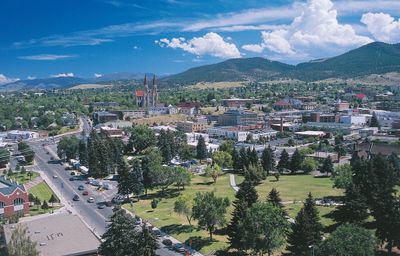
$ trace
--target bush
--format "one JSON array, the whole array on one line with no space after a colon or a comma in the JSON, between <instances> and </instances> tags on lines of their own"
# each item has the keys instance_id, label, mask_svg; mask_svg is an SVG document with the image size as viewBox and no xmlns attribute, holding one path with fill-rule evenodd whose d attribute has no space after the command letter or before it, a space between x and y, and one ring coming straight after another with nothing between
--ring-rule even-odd
<instances>
[{"instance_id":1,"label":"bush","mask_svg":"<svg viewBox=\"0 0 400 256\"><path fill-rule=\"evenodd\" d=\"M158 208L157 207L159 201L156 199L154 199L151 201L151 205L152 209Z\"/></svg>"}]
</instances>

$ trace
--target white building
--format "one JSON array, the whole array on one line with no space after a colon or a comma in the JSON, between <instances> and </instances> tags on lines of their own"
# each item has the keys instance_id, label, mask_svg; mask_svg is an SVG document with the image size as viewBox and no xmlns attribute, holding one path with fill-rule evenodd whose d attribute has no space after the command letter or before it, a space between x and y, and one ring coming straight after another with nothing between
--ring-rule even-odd
<instances>
[{"instance_id":1,"label":"white building","mask_svg":"<svg viewBox=\"0 0 400 256\"><path fill-rule=\"evenodd\" d=\"M184 133L186 134L187 142L188 144L193 145L197 145L198 139L202 136L207 144L209 141L209 135L205 133Z\"/></svg>"},{"instance_id":2,"label":"white building","mask_svg":"<svg viewBox=\"0 0 400 256\"><path fill-rule=\"evenodd\" d=\"M358 126L362 126L366 125L367 121L367 119L365 115L349 115L345 116L340 116L340 123L353 125Z\"/></svg>"},{"instance_id":3,"label":"white building","mask_svg":"<svg viewBox=\"0 0 400 256\"><path fill-rule=\"evenodd\" d=\"M14 140L28 140L33 138L37 138L38 136L37 132L25 131L14 130L7 133L7 139Z\"/></svg>"}]
</instances>

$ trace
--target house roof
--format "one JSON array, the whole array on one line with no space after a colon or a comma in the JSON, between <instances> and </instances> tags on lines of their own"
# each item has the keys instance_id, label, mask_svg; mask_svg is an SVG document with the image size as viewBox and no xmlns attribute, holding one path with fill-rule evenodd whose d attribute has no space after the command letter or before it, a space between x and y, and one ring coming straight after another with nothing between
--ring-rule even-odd
<instances>
[{"instance_id":1,"label":"house roof","mask_svg":"<svg viewBox=\"0 0 400 256\"><path fill-rule=\"evenodd\" d=\"M5 176L0 176L0 193L1 193L5 195L9 195L13 193L15 189L19 188L20 189L23 191L26 191L24 186L16 183L16 182L6 179Z\"/></svg>"},{"instance_id":2,"label":"house roof","mask_svg":"<svg viewBox=\"0 0 400 256\"><path fill-rule=\"evenodd\" d=\"M275 103L273 104L276 106L290 106L291 104L286 100L281 100Z\"/></svg>"},{"instance_id":3,"label":"house roof","mask_svg":"<svg viewBox=\"0 0 400 256\"><path fill-rule=\"evenodd\" d=\"M137 90L136 92L135 90L135 95L138 97L143 97L144 95L144 91L142 90Z\"/></svg>"},{"instance_id":4,"label":"house roof","mask_svg":"<svg viewBox=\"0 0 400 256\"><path fill-rule=\"evenodd\" d=\"M362 93L359 93L354 96L358 99L362 99L366 98L366 94Z\"/></svg>"}]
</instances>

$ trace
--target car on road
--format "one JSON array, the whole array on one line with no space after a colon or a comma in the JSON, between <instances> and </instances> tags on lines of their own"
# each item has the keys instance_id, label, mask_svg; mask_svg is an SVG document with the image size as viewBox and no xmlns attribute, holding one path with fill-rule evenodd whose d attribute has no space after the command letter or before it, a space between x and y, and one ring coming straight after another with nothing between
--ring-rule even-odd
<instances>
[{"instance_id":1,"label":"car on road","mask_svg":"<svg viewBox=\"0 0 400 256\"><path fill-rule=\"evenodd\" d=\"M112 207L112 202L110 201L106 201L105 204L107 207Z\"/></svg>"},{"instance_id":2,"label":"car on road","mask_svg":"<svg viewBox=\"0 0 400 256\"><path fill-rule=\"evenodd\" d=\"M90 193L86 190L84 191L83 191L82 195L85 196L86 196Z\"/></svg>"},{"instance_id":3,"label":"car on road","mask_svg":"<svg viewBox=\"0 0 400 256\"><path fill-rule=\"evenodd\" d=\"M70 174L70 175L75 176L76 174L73 170Z\"/></svg>"},{"instance_id":4,"label":"car on road","mask_svg":"<svg viewBox=\"0 0 400 256\"><path fill-rule=\"evenodd\" d=\"M186 252L186 250L183 244L181 243L177 243L173 245L172 248L174 251L182 253Z\"/></svg>"},{"instance_id":5,"label":"car on road","mask_svg":"<svg viewBox=\"0 0 400 256\"><path fill-rule=\"evenodd\" d=\"M98 209L104 209L106 207L105 204L99 204L98 207Z\"/></svg>"},{"instance_id":6,"label":"car on road","mask_svg":"<svg viewBox=\"0 0 400 256\"><path fill-rule=\"evenodd\" d=\"M91 197L86 201L89 203L94 203L94 201L95 201L93 197Z\"/></svg>"},{"instance_id":7,"label":"car on road","mask_svg":"<svg viewBox=\"0 0 400 256\"><path fill-rule=\"evenodd\" d=\"M162 245L163 244L167 246L172 246L173 242L169 239L165 239L162 241Z\"/></svg>"},{"instance_id":8,"label":"car on road","mask_svg":"<svg viewBox=\"0 0 400 256\"><path fill-rule=\"evenodd\" d=\"M54 180L55 179L59 177L57 175L53 175Z\"/></svg>"},{"instance_id":9,"label":"car on road","mask_svg":"<svg viewBox=\"0 0 400 256\"><path fill-rule=\"evenodd\" d=\"M79 196L75 194L73 197L73 201L79 201L80 200Z\"/></svg>"},{"instance_id":10,"label":"car on road","mask_svg":"<svg viewBox=\"0 0 400 256\"><path fill-rule=\"evenodd\" d=\"M84 184L83 186L82 184L78 186L78 190L83 191L85 189Z\"/></svg>"},{"instance_id":11,"label":"car on road","mask_svg":"<svg viewBox=\"0 0 400 256\"><path fill-rule=\"evenodd\" d=\"M53 161L54 159L53 155L52 157L51 155L50 160Z\"/></svg>"},{"instance_id":12,"label":"car on road","mask_svg":"<svg viewBox=\"0 0 400 256\"><path fill-rule=\"evenodd\" d=\"M70 176L69 181L74 181L75 179L75 177L71 177Z\"/></svg>"}]
</instances>

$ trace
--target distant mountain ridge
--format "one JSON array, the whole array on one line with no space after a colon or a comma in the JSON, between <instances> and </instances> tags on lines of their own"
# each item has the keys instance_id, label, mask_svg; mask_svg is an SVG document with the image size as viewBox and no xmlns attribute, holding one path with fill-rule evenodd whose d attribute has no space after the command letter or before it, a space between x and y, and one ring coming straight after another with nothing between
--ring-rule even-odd
<instances>
[{"instance_id":1,"label":"distant mountain ridge","mask_svg":"<svg viewBox=\"0 0 400 256\"><path fill-rule=\"evenodd\" d=\"M316 81L331 78L353 78L375 74L382 74L392 72L400 72L400 44L388 44L379 42L375 42L360 47L335 57L314 60L296 65L291 65L262 58L253 58L231 59L220 63L193 68L181 73L167 77L161 80L167 84L194 84L200 82L246 81L259 81L267 79L286 78L297 79L305 81Z\"/></svg>"},{"instance_id":2,"label":"distant mountain ridge","mask_svg":"<svg viewBox=\"0 0 400 256\"><path fill-rule=\"evenodd\" d=\"M358 78L366 76L384 74L392 72L400 73L400 44L388 44L379 42L375 42L360 47L335 57L314 60L296 65L291 65L259 57L249 58L230 59L219 63L191 68L181 73L164 77L158 76L159 84L164 86L189 85L201 82L223 82L246 81L257 81L281 79L296 79L304 81L316 81L333 78L341 79ZM142 80L145 74L150 77L153 73L138 73L116 72L117 73L105 74L97 78L62 77L42 79L22 80L7 84L0 85L0 91L9 91L39 89L63 89L72 87L79 84L96 83L105 83L117 81L121 81L121 84L128 80Z\"/></svg>"}]
</instances>

